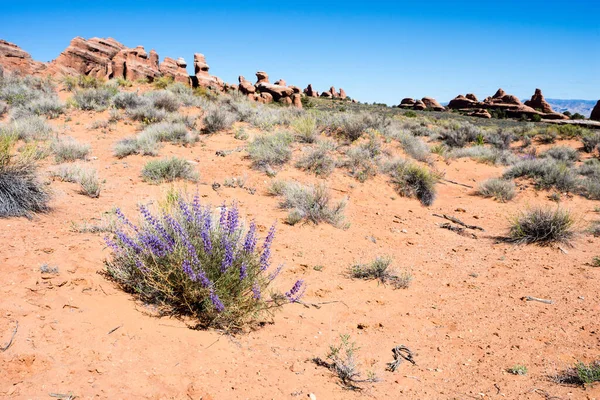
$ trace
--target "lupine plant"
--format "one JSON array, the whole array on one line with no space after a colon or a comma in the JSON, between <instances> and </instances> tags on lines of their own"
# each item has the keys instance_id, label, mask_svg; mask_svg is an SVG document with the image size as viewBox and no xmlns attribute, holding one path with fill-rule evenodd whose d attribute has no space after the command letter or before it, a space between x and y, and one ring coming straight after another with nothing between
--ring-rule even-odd
<instances>
[{"instance_id":1,"label":"lupine plant","mask_svg":"<svg viewBox=\"0 0 600 400\"><path fill-rule=\"evenodd\" d=\"M210 206L202 207L197 195L191 201L181 198L167 211L155 213L140 205L141 221L139 225L131 223L119 209L116 213L119 221L113 238L105 238L112 251L112 258L107 264L107 272L123 289L135 293L144 301L165 306L170 312L191 315L199 319L199 327L214 327L237 331L264 312L269 312L288 302L298 302L304 292L304 283L300 280L284 295L271 293L268 297L267 290L280 271L282 266L271 268L271 248L275 234L275 225L271 227L264 241L260 245L256 225L253 221L246 227L241 223L238 209L235 203L230 207L222 206L217 214Z\"/></svg>"}]
</instances>

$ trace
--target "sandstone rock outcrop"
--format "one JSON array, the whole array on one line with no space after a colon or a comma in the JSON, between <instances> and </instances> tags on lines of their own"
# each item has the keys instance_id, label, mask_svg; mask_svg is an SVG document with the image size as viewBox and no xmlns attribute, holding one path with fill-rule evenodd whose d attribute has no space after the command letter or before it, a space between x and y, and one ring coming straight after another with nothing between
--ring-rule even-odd
<instances>
[{"instance_id":1,"label":"sandstone rock outcrop","mask_svg":"<svg viewBox=\"0 0 600 400\"><path fill-rule=\"evenodd\" d=\"M112 60L112 75L109 77L122 78L132 81L139 80L147 80L151 82L162 75L159 70L158 54L152 49L148 54L142 45L132 49L122 49L116 54Z\"/></svg>"},{"instance_id":2,"label":"sandstone rock outcrop","mask_svg":"<svg viewBox=\"0 0 600 400\"><path fill-rule=\"evenodd\" d=\"M192 77L192 86L197 87L199 86L219 91L223 90L224 86L224 82L219 78L215 76L209 75L209 66L206 62L205 56L200 53L194 53L194 77Z\"/></svg>"},{"instance_id":3,"label":"sandstone rock outcrop","mask_svg":"<svg viewBox=\"0 0 600 400\"><path fill-rule=\"evenodd\" d=\"M465 97L470 100L475 101L473 102L477 102L479 101L476 96L475 94L469 93L465 95Z\"/></svg>"},{"instance_id":4,"label":"sandstone rock outcrop","mask_svg":"<svg viewBox=\"0 0 600 400\"><path fill-rule=\"evenodd\" d=\"M531 99L525 102L524 104L535 109L540 111L544 113L554 113L554 111L550 105L550 104L546 102L542 93L541 89L537 88L539 89L535 89L535 92Z\"/></svg>"},{"instance_id":5,"label":"sandstone rock outcrop","mask_svg":"<svg viewBox=\"0 0 600 400\"><path fill-rule=\"evenodd\" d=\"M267 73L263 71L260 71L256 73L257 79L257 83L270 83L269 80L268 75Z\"/></svg>"},{"instance_id":6,"label":"sandstone rock outcrop","mask_svg":"<svg viewBox=\"0 0 600 400\"><path fill-rule=\"evenodd\" d=\"M282 79L280 79L274 83L275 85L286 86L287 86L286 81Z\"/></svg>"},{"instance_id":7,"label":"sandstone rock outcrop","mask_svg":"<svg viewBox=\"0 0 600 400\"><path fill-rule=\"evenodd\" d=\"M33 60L29 53L28 53L15 44L0 39L0 66L7 72L15 72L23 75L34 74L42 71L47 67L42 63Z\"/></svg>"},{"instance_id":8,"label":"sandstone rock outcrop","mask_svg":"<svg viewBox=\"0 0 600 400\"><path fill-rule=\"evenodd\" d=\"M186 70L187 64L183 58L179 57L177 61L169 57L165 57L162 63L160 63L159 68L160 73L164 76L172 76L175 82L179 82L185 84L189 84L190 80L189 75Z\"/></svg>"},{"instance_id":9,"label":"sandstone rock outcrop","mask_svg":"<svg viewBox=\"0 0 600 400\"><path fill-rule=\"evenodd\" d=\"M445 109L436 99L429 97L423 97L421 100L425 105L428 109L432 109L435 111L444 111Z\"/></svg>"},{"instance_id":10,"label":"sandstone rock outcrop","mask_svg":"<svg viewBox=\"0 0 600 400\"><path fill-rule=\"evenodd\" d=\"M453 109L459 109L472 108L477 106L478 102L477 100L473 100L473 98L469 98L462 95L458 95L458 96L451 100L448 104L448 108Z\"/></svg>"},{"instance_id":11,"label":"sandstone rock outcrop","mask_svg":"<svg viewBox=\"0 0 600 400\"><path fill-rule=\"evenodd\" d=\"M321 93L320 97L328 98L332 98L333 97L331 93L332 92L327 91L325 91Z\"/></svg>"},{"instance_id":12,"label":"sandstone rock outcrop","mask_svg":"<svg viewBox=\"0 0 600 400\"><path fill-rule=\"evenodd\" d=\"M241 92L246 95L253 94L257 91L254 85L249 81L244 78L246 77L239 75L238 80L239 84L238 87L240 91Z\"/></svg>"},{"instance_id":13,"label":"sandstone rock outcrop","mask_svg":"<svg viewBox=\"0 0 600 400\"><path fill-rule=\"evenodd\" d=\"M490 119L492 118L491 114L487 110L483 109L476 109L476 110L472 112L467 114L467 115L475 117Z\"/></svg>"},{"instance_id":14,"label":"sandstone rock outcrop","mask_svg":"<svg viewBox=\"0 0 600 400\"><path fill-rule=\"evenodd\" d=\"M319 93L313 89L312 84L308 84L308 86L303 91L306 96L311 97L319 97Z\"/></svg>"},{"instance_id":15,"label":"sandstone rock outcrop","mask_svg":"<svg viewBox=\"0 0 600 400\"><path fill-rule=\"evenodd\" d=\"M80 74L92 76L99 78L110 78L113 74L113 58L122 50L126 48L124 45L111 38L104 39L98 38L92 38L88 40L81 37L76 37L71 41L69 46L57 57L57 59L51 62L49 68L54 74L71 75Z\"/></svg>"},{"instance_id":16,"label":"sandstone rock outcrop","mask_svg":"<svg viewBox=\"0 0 600 400\"><path fill-rule=\"evenodd\" d=\"M340 99L345 99L347 98L346 91L345 93L344 89L340 88L339 93L339 94Z\"/></svg>"},{"instance_id":17,"label":"sandstone rock outcrop","mask_svg":"<svg viewBox=\"0 0 600 400\"><path fill-rule=\"evenodd\" d=\"M421 111L426 109L427 108L425 103L421 100L416 100L414 106L413 104L413 109Z\"/></svg>"},{"instance_id":18,"label":"sandstone rock outcrop","mask_svg":"<svg viewBox=\"0 0 600 400\"><path fill-rule=\"evenodd\" d=\"M400 108L412 108L415 104L415 100L411 98L403 98L398 106Z\"/></svg>"},{"instance_id":19,"label":"sandstone rock outcrop","mask_svg":"<svg viewBox=\"0 0 600 400\"><path fill-rule=\"evenodd\" d=\"M600 100L598 100L597 104L596 104L591 113L590 118L591 120L600 121Z\"/></svg>"}]
</instances>

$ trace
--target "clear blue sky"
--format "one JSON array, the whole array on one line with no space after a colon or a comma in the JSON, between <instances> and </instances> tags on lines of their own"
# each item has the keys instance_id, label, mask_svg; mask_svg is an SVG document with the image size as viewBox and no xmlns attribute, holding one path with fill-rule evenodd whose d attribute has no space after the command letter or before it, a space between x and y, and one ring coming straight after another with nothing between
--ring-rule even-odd
<instances>
[{"instance_id":1,"label":"clear blue sky","mask_svg":"<svg viewBox=\"0 0 600 400\"><path fill-rule=\"evenodd\" d=\"M185 1L10 1L0 0L0 38L16 43L42 62L54 59L68 44L72 37L112 37L130 47L142 44L147 50L154 48L161 58L183 56L188 62L191 73L193 52L205 53L212 73L229 82L237 82L238 74L254 80L256 70L267 70L272 81L282 77L289 83L304 87L310 82L318 90L342 86L349 95L363 101L396 104L404 97L432 96L444 102L461 93L472 92L481 97L492 95L499 86L521 98L529 97L538 86L548 98L600 99L600 0L544 1L360 1Z\"/></svg>"}]
</instances>

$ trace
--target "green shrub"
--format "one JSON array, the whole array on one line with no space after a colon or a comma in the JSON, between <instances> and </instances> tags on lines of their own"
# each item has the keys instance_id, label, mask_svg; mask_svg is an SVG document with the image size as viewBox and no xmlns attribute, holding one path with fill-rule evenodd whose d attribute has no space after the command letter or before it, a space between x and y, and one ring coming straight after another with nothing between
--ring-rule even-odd
<instances>
[{"instance_id":1,"label":"green shrub","mask_svg":"<svg viewBox=\"0 0 600 400\"><path fill-rule=\"evenodd\" d=\"M192 181L196 181L198 177L197 173L194 171L194 167L188 161L175 157L167 159L149 161L144 167L142 171L142 176L143 180L151 183L158 184L164 182L170 182L179 179L183 179Z\"/></svg>"},{"instance_id":2,"label":"green shrub","mask_svg":"<svg viewBox=\"0 0 600 400\"><path fill-rule=\"evenodd\" d=\"M279 268L270 270L272 245L275 233L274 225L261 246L257 246L258 238L256 225L253 221L247 229L241 224L237 207L221 207L220 216L214 216L210 206L202 207L197 196L191 202L181 198L166 212L155 214L142 205L140 209L143 219L135 228L118 209L119 222L112 239L107 239L108 246L113 250L111 259L107 264L107 272L124 290L134 293L144 301L166 307L173 313L189 315L197 319L200 327L212 327L235 331L241 330L256 319L288 302L298 302L304 291L303 281L299 281L284 295L275 294L267 295L267 291L279 272Z\"/></svg>"},{"instance_id":3,"label":"green shrub","mask_svg":"<svg viewBox=\"0 0 600 400\"><path fill-rule=\"evenodd\" d=\"M483 135L483 132L478 127L467 122L461 123L462 122L457 122L442 132L440 139L445 142L444 143L450 147L464 147L467 143L472 143L476 140L478 136Z\"/></svg>"},{"instance_id":4,"label":"green shrub","mask_svg":"<svg viewBox=\"0 0 600 400\"><path fill-rule=\"evenodd\" d=\"M102 88L77 90L73 96L73 100L77 108L89 111L102 111L106 109L110 106L112 97L116 95L117 91L114 89L103 87Z\"/></svg>"},{"instance_id":5,"label":"green shrub","mask_svg":"<svg viewBox=\"0 0 600 400\"><path fill-rule=\"evenodd\" d=\"M126 109L126 113L131 119L135 121L139 121L145 124L151 124L163 121L169 116L169 113L163 109L159 109L150 104L146 104L135 108Z\"/></svg>"},{"instance_id":6,"label":"green shrub","mask_svg":"<svg viewBox=\"0 0 600 400\"><path fill-rule=\"evenodd\" d=\"M588 153L592 153L597 149L599 149L600 141L600 133L596 132L595 133L591 133L584 136L583 136L581 140L582 140L584 151Z\"/></svg>"},{"instance_id":7,"label":"green shrub","mask_svg":"<svg viewBox=\"0 0 600 400\"><path fill-rule=\"evenodd\" d=\"M577 177L572 168L568 165L548 158L546 159L528 159L519 162L505 172L502 176L506 179L512 179L520 177L526 177L534 180L535 184L540 188L544 189L555 188L560 191L572 192L576 190L578 183Z\"/></svg>"},{"instance_id":8,"label":"green shrub","mask_svg":"<svg viewBox=\"0 0 600 400\"><path fill-rule=\"evenodd\" d=\"M90 145L79 143L75 139L71 138L65 138L63 139L55 139L51 144L51 150L55 157L56 163L73 161L80 159L85 160L89 152Z\"/></svg>"},{"instance_id":9,"label":"green shrub","mask_svg":"<svg viewBox=\"0 0 600 400\"><path fill-rule=\"evenodd\" d=\"M49 139L53 132L53 128L43 117L32 115L19 118L12 121L8 124L4 126L0 126L0 135L14 135L17 139L27 141L25 142L45 140Z\"/></svg>"},{"instance_id":10,"label":"green shrub","mask_svg":"<svg viewBox=\"0 0 600 400\"><path fill-rule=\"evenodd\" d=\"M352 278L370 280L374 279L379 281L382 283L390 283L397 289L404 289L408 288L412 279L412 274L405 272L399 275L394 272L390 267L392 259L388 257L377 257L375 260L367 264L356 264L350 267L349 274Z\"/></svg>"},{"instance_id":11,"label":"green shrub","mask_svg":"<svg viewBox=\"0 0 600 400\"><path fill-rule=\"evenodd\" d=\"M429 161L430 155L430 149L424 141L417 137L409 133L404 133L397 138L406 154L418 161L425 162Z\"/></svg>"},{"instance_id":12,"label":"green shrub","mask_svg":"<svg viewBox=\"0 0 600 400\"><path fill-rule=\"evenodd\" d=\"M147 99L154 108L167 111L168 112L174 112L178 110L180 106L180 102L178 100L176 96L173 92L166 90L156 91L148 92L144 94L144 98Z\"/></svg>"},{"instance_id":13,"label":"green shrub","mask_svg":"<svg viewBox=\"0 0 600 400\"><path fill-rule=\"evenodd\" d=\"M155 78L153 82L153 86L158 89L166 89L169 85L173 84L174 80L173 77L169 76L162 76L162 77Z\"/></svg>"},{"instance_id":14,"label":"green shrub","mask_svg":"<svg viewBox=\"0 0 600 400\"><path fill-rule=\"evenodd\" d=\"M296 164L296 167L312 172L317 176L326 177L332 173L337 163L329 153L331 148L327 143L319 145L315 148L304 150L304 155L300 158Z\"/></svg>"},{"instance_id":15,"label":"green shrub","mask_svg":"<svg viewBox=\"0 0 600 400\"><path fill-rule=\"evenodd\" d=\"M293 182L280 182L271 187L271 194L284 196L280 206L281 208L290 210L288 217L288 223L294 225L303 220L317 224L321 222L326 222L336 227L345 228L343 212L347 202L343 200L334 205L330 205L331 200L329 191L323 184L306 186Z\"/></svg>"},{"instance_id":16,"label":"green shrub","mask_svg":"<svg viewBox=\"0 0 600 400\"><path fill-rule=\"evenodd\" d=\"M95 170L90 171L86 171L80 175L79 180L80 188L80 192L85 195L92 198L97 198L100 196L101 188L101 184L98 178Z\"/></svg>"},{"instance_id":17,"label":"green shrub","mask_svg":"<svg viewBox=\"0 0 600 400\"><path fill-rule=\"evenodd\" d=\"M401 195L407 197L416 197L423 205L428 206L432 205L436 196L436 190L435 186L438 180L437 176L425 167L405 161L398 161L393 163L386 168L396 191Z\"/></svg>"},{"instance_id":18,"label":"green shrub","mask_svg":"<svg viewBox=\"0 0 600 400\"><path fill-rule=\"evenodd\" d=\"M566 163L578 161L580 157L578 152L574 149L567 146L556 146L558 147L553 147L549 149L540 156L546 158L551 158L557 161Z\"/></svg>"},{"instance_id":19,"label":"green shrub","mask_svg":"<svg viewBox=\"0 0 600 400\"><path fill-rule=\"evenodd\" d=\"M293 120L291 126L295 130L296 134L296 138L299 142L304 143L313 143L317 140L319 133L316 118L310 115L306 115Z\"/></svg>"},{"instance_id":20,"label":"green shrub","mask_svg":"<svg viewBox=\"0 0 600 400\"><path fill-rule=\"evenodd\" d=\"M64 113L64 105L53 95L44 95L28 103L14 109L12 115L13 120L33 115L40 116L46 116L50 118L55 118Z\"/></svg>"},{"instance_id":21,"label":"green shrub","mask_svg":"<svg viewBox=\"0 0 600 400\"><path fill-rule=\"evenodd\" d=\"M140 96L136 93L130 92L119 92L112 98L112 102L114 106L118 109L133 109L139 107L143 105L148 105L148 100L145 98Z\"/></svg>"},{"instance_id":22,"label":"green shrub","mask_svg":"<svg viewBox=\"0 0 600 400\"><path fill-rule=\"evenodd\" d=\"M248 146L247 150L255 168L266 169L275 166L279 166L285 164L291 159L292 151L290 147L293 141L293 136L288 132L280 132L270 135L261 135L256 137Z\"/></svg>"},{"instance_id":23,"label":"green shrub","mask_svg":"<svg viewBox=\"0 0 600 400\"><path fill-rule=\"evenodd\" d=\"M518 375L523 376L527 374L528 370L526 366L522 365L515 365L506 371L514 375Z\"/></svg>"},{"instance_id":24,"label":"green shrub","mask_svg":"<svg viewBox=\"0 0 600 400\"><path fill-rule=\"evenodd\" d=\"M596 382L600 382L600 361L593 361L588 364L581 362L576 363L574 367L568 369L552 377L555 382L563 384L582 385L588 385Z\"/></svg>"},{"instance_id":25,"label":"green shrub","mask_svg":"<svg viewBox=\"0 0 600 400\"><path fill-rule=\"evenodd\" d=\"M493 178L483 182L479 185L477 193L482 196L488 198L494 198L501 202L505 202L513 199L515 195L515 186L513 182L502 179Z\"/></svg>"},{"instance_id":26,"label":"green shrub","mask_svg":"<svg viewBox=\"0 0 600 400\"><path fill-rule=\"evenodd\" d=\"M224 130L230 129L236 121L236 115L226 109L216 106L212 106L205 110L205 114L203 120L204 126L204 130L208 133L213 133Z\"/></svg>"},{"instance_id":27,"label":"green shrub","mask_svg":"<svg viewBox=\"0 0 600 400\"><path fill-rule=\"evenodd\" d=\"M575 234L573 230L575 221L568 210L554 209L536 207L516 215L512 220L507 241L519 244L530 244L534 243L542 245L547 245L555 242L569 244Z\"/></svg>"}]
</instances>

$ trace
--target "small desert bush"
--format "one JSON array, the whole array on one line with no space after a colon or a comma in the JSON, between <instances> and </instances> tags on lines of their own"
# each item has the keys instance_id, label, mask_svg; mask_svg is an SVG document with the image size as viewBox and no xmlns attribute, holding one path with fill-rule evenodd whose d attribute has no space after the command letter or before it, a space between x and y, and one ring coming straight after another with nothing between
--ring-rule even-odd
<instances>
[{"instance_id":1,"label":"small desert bush","mask_svg":"<svg viewBox=\"0 0 600 400\"><path fill-rule=\"evenodd\" d=\"M352 278L370 280L377 280L384 284L389 283L393 285L395 289L403 289L408 288L412 279L412 274L405 272L399 275L394 272L390 267L392 259L388 257L378 257L368 264L355 264L350 267L348 272Z\"/></svg>"},{"instance_id":2,"label":"small desert bush","mask_svg":"<svg viewBox=\"0 0 600 400\"><path fill-rule=\"evenodd\" d=\"M578 161L580 157L578 151L572 148L565 146L559 146L551 148L540 156L546 158L551 158L557 161L567 163Z\"/></svg>"},{"instance_id":3,"label":"small desert bush","mask_svg":"<svg viewBox=\"0 0 600 400\"><path fill-rule=\"evenodd\" d=\"M370 132L368 141L362 143L357 146L354 146L348 149L346 153L347 158L343 164L346 168L348 168L351 175L361 182L365 181L369 178L377 175L378 169L378 165L382 152L382 146L381 141L374 132Z\"/></svg>"},{"instance_id":4,"label":"small desert bush","mask_svg":"<svg viewBox=\"0 0 600 400\"><path fill-rule=\"evenodd\" d=\"M494 165L511 165L517 162L518 158L510 150L502 150L481 146L470 146L472 147L461 148L457 148L450 153L450 157L458 158L467 157L471 158L479 162Z\"/></svg>"},{"instance_id":5,"label":"small desert bush","mask_svg":"<svg viewBox=\"0 0 600 400\"><path fill-rule=\"evenodd\" d=\"M359 368L358 360L356 358L356 354L359 349L354 342L350 342L350 335L345 335L340 335L340 343L336 345L331 345L325 361L317 357L312 360L318 365L329 368L340 380L344 388L351 390L362 390L360 384L367 383L378 382L376 375L372 372L368 372L366 378L363 378Z\"/></svg>"},{"instance_id":6,"label":"small desert bush","mask_svg":"<svg viewBox=\"0 0 600 400\"><path fill-rule=\"evenodd\" d=\"M169 76L164 76L156 78L153 82L152 81L154 87L158 89L166 89L169 85L173 84L174 80L173 77Z\"/></svg>"},{"instance_id":7,"label":"small desert bush","mask_svg":"<svg viewBox=\"0 0 600 400\"><path fill-rule=\"evenodd\" d=\"M194 181L198 180L198 175L195 171L193 165L187 161L176 157L173 157L168 159L154 160L147 162L142 171L142 176L143 180L151 183L158 184L164 182L170 182L179 179Z\"/></svg>"},{"instance_id":8,"label":"small desert bush","mask_svg":"<svg viewBox=\"0 0 600 400\"><path fill-rule=\"evenodd\" d=\"M163 121L170 115L166 110L157 108L150 104L145 104L134 108L127 109L126 113L131 119L135 121L139 121L145 124L151 124Z\"/></svg>"},{"instance_id":9,"label":"small desert bush","mask_svg":"<svg viewBox=\"0 0 600 400\"><path fill-rule=\"evenodd\" d=\"M291 145L294 139L292 134L284 131L269 135L259 135L249 144L247 150L255 168L266 169L275 166L279 166L288 162L291 158L292 154Z\"/></svg>"},{"instance_id":10,"label":"small desert bush","mask_svg":"<svg viewBox=\"0 0 600 400\"><path fill-rule=\"evenodd\" d=\"M301 221L311 222L315 224L325 222L337 227L345 228L343 212L347 202L343 200L336 204L331 205L330 191L322 184L305 186L295 182L288 182L276 181L271 187L270 192L275 195L284 196L280 204L281 208L290 210L287 221L291 226Z\"/></svg>"},{"instance_id":11,"label":"small desert bush","mask_svg":"<svg viewBox=\"0 0 600 400\"><path fill-rule=\"evenodd\" d=\"M499 128L494 132L483 135L485 142L491 144L495 148L501 150L507 150L510 148L510 144L514 141L515 137L512 131Z\"/></svg>"},{"instance_id":12,"label":"small desert bush","mask_svg":"<svg viewBox=\"0 0 600 400\"><path fill-rule=\"evenodd\" d=\"M139 140L142 141L167 142L179 144L188 144L193 143L197 140L197 136L190 133L183 123L162 122L148 126L138 136Z\"/></svg>"},{"instance_id":13,"label":"small desert bush","mask_svg":"<svg viewBox=\"0 0 600 400\"><path fill-rule=\"evenodd\" d=\"M588 385L596 382L600 382L600 361L594 361L588 364L581 362L576 363L574 367L565 370L551 377L552 380L558 383L576 385Z\"/></svg>"},{"instance_id":14,"label":"small desert bush","mask_svg":"<svg viewBox=\"0 0 600 400\"><path fill-rule=\"evenodd\" d=\"M213 133L224 130L230 129L237 119L235 114L228 110L224 108L216 106L210 106L205 110L204 119L203 117L204 130L208 133Z\"/></svg>"},{"instance_id":15,"label":"small desert bush","mask_svg":"<svg viewBox=\"0 0 600 400\"><path fill-rule=\"evenodd\" d=\"M77 108L88 111L102 111L106 109L110 106L112 97L116 95L117 90L105 87L95 89L85 89L76 91L73 97L74 104Z\"/></svg>"},{"instance_id":16,"label":"small desert bush","mask_svg":"<svg viewBox=\"0 0 600 400\"><path fill-rule=\"evenodd\" d=\"M15 217L25 216L29 217L34 213L45 212L49 210L48 204L50 196L44 184L39 181L36 172L36 164L30 160L17 158L11 155L11 151L15 142L15 137L4 137L0 139L0 218Z\"/></svg>"},{"instance_id":17,"label":"small desert bush","mask_svg":"<svg viewBox=\"0 0 600 400\"><path fill-rule=\"evenodd\" d=\"M121 77L119 77L115 79L116 84L121 87L131 87L133 86L133 82L130 81Z\"/></svg>"},{"instance_id":18,"label":"small desert bush","mask_svg":"<svg viewBox=\"0 0 600 400\"><path fill-rule=\"evenodd\" d=\"M42 117L33 115L29 115L13 120L8 124L4 126L0 126L0 135L14 135L19 139L27 142L34 141L47 140L53 132L52 126Z\"/></svg>"},{"instance_id":19,"label":"small desert bush","mask_svg":"<svg viewBox=\"0 0 600 400\"><path fill-rule=\"evenodd\" d=\"M597 177L593 178L587 178L582 180L580 185L581 189L581 194L587 198L593 200L600 200L600 178Z\"/></svg>"},{"instance_id":20,"label":"small desert bush","mask_svg":"<svg viewBox=\"0 0 600 400\"><path fill-rule=\"evenodd\" d=\"M103 87L105 83L104 79L93 77L95 76L81 75L76 76L65 76L63 79L63 83L65 87L68 91L73 91L78 88L88 89L93 88L95 89Z\"/></svg>"},{"instance_id":21,"label":"small desert bush","mask_svg":"<svg viewBox=\"0 0 600 400\"><path fill-rule=\"evenodd\" d=\"M595 132L582 137L583 148L585 152L589 153L593 153L596 149L600 149L599 144L600 146L600 133L596 132Z\"/></svg>"},{"instance_id":22,"label":"small desert bush","mask_svg":"<svg viewBox=\"0 0 600 400\"><path fill-rule=\"evenodd\" d=\"M331 147L326 143L324 144L320 144L314 148L308 148L304 150L304 155L300 158L296 164L296 167L309 171L318 176L325 177L329 176L333 171L335 169L336 163L335 159L330 154Z\"/></svg>"},{"instance_id":23,"label":"small desert bush","mask_svg":"<svg viewBox=\"0 0 600 400\"><path fill-rule=\"evenodd\" d=\"M0 100L5 102L13 107L19 107L24 106L41 97L50 96L55 96L55 88L51 80L47 79L43 79L31 76L26 76L22 78L15 75L8 75L0 80Z\"/></svg>"},{"instance_id":24,"label":"small desert bush","mask_svg":"<svg viewBox=\"0 0 600 400\"><path fill-rule=\"evenodd\" d=\"M34 115L41 116L46 116L50 118L55 118L64 113L64 104L59 101L59 99L52 95L51 96L45 95L33 100L30 102L14 109L12 114L14 119L24 116Z\"/></svg>"},{"instance_id":25,"label":"small desert bush","mask_svg":"<svg viewBox=\"0 0 600 400\"><path fill-rule=\"evenodd\" d=\"M120 109L133 109L139 107L143 105L148 104L147 99L140 96L136 93L130 92L120 92L112 98L112 102L115 108Z\"/></svg>"},{"instance_id":26,"label":"small desert bush","mask_svg":"<svg viewBox=\"0 0 600 400\"><path fill-rule=\"evenodd\" d=\"M80 189L80 193L92 198L98 198L100 195L102 185L98 179L97 174L95 170L89 170L91 171L86 171L80 175L79 179Z\"/></svg>"},{"instance_id":27,"label":"small desert bush","mask_svg":"<svg viewBox=\"0 0 600 400\"><path fill-rule=\"evenodd\" d=\"M523 376L527 374L528 370L526 366L522 365L516 365L512 367L507 369L507 373L508 371L510 374Z\"/></svg>"},{"instance_id":28,"label":"small desert bush","mask_svg":"<svg viewBox=\"0 0 600 400\"><path fill-rule=\"evenodd\" d=\"M397 192L403 196L408 197L416 197L423 205L428 206L432 205L436 196L436 190L435 186L439 179L437 175L425 167L420 165L403 160L391 163L386 169Z\"/></svg>"},{"instance_id":29,"label":"small desert bush","mask_svg":"<svg viewBox=\"0 0 600 400\"><path fill-rule=\"evenodd\" d=\"M548 159L526 159L519 162L514 165L503 174L504 179L512 179L520 177L526 177L534 180L537 187L544 189L555 188L560 191L572 192L577 189L578 182L577 177L572 168L567 164L547 158Z\"/></svg>"},{"instance_id":30,"label":"small desert bush","mask_svg":"<svg viewBox=\"0 0 600 400\"><path fill-rule=\"evenodd\" d=\"M366 115L360 114L342 114L335 128L337 128L340 134L345 138L352 142L358 140L366 131L370 127L369 122Z\"/></svg>"},{"instance_id":31,"label":"small desert bush","mask_svg":"<svg viewBox=\"0 0 600 400\"><path fill-rule=\"evenodd\" d=\"M57 163L73 161L81 159L82 160L86 159L87 155L88 155L90 146L87 144L83 144L78 142L72 138L66 138L62 139L55 139L51 144L50 148L55 157L55 160Z\"/></svg>"},{"instance_id":32,"label":"small desert bush","mask_svg":"<svg viewBox=\"0 0 600 400\"><path fill-rule=\"evenodd\" d=\"M310 115L306 115L296 119L292 121L291 126L296 132L296 140L302 143L314 143L317 139L319 134L316 117Z\"/></svg>"},{"instance_id":33,"label":"small desert bush","mask_svg":"<svg viewBox=\"0 0 600 400\"><path fill-rule=\"evenodd\" d=\"M168 210L155 214L142 205L140 209L142 216L141 222L136 227L117 209L119 221L113 238L107 238L108 246L114 251L107 265L108 275L125 290L136 294L143 301L159 305L174 313L190 315L197 319L200 327L212 327L239 331L265 313L275 309L285 303L298 301L304 290L302 281L298 281L285 295L268 294L269 286L277 276L280 268L271 269L271 248L276 230L272 226L261 246L254 221L247 227L242 225L236 205L230 208L222 206L219 214L215 215L210 206L202 207L197 196L191 202L181 198Z\"/></svg>"},{"instance_id":34,"label":"small desert bush","mask_svg":"<svg viewBox=\"0 0 600 400\"><path fill-rule=\"evenodd\" d=\"M200 102L198 97L194 95L194 91L189 86L179 82L168 85L167 90L174 94L176 99L182 104L187 107L194 106L199 106Z\"/></svg>"},{"instance_id":35,"label":"small desert bush","mask_svg":"<svg viewBox=\"0 0 600 400\"><path fill-rule=\"evenodd\" d=\"M481 183L478 188L477 193L482 196L488 198L494 198L499 201L504 202L508 201L514 198L515 194L515 185L512 181L503 179L493 178L488 180Z\"/></svg>"},{"instance_id":36,"label":"small desert bush","mask_svg":"<svg viewBox=\"0 0 600 400\"><path fill-rule=\"evenodd\" d=\"M567 210L536 207L521 213L512 218L507 241L519 244L530 244L534 243L542 245L546 245L554 243L562 243L569 244L575 234L574 229L575 221L570 212Z\"/></svg>"},{"instance_id":37,"label":"small desert bush","mask_svg":"<svg viewBox=\"0 0 600 400\"><path fill-rule=\"evenodd\" d=\"M475 142L477 138L483 136L483 133L480 128L467 122L457 122L445 130L441 133L441 138L444 143L450 147L463 147L469 143Z\"/></svg>"},{"instance_id":38,"label":"small desert bush","mask_svg":"<svg viewBox=\"0 0 600 400\"><path fill-rule=\"evenodd\" d=\"M185 115L177 113L173 113L168 116L167 122L174 123L179 123L184 124L187 128L191 130L195 129L196 125L196 121L198 117L197 115Z\"/></svg>"},{"instance_id":39,"label":"small desert bush","mask_svg":"<svg viewBox=\"0 0 600 400\"><path fill-rule=\"evenodd\" d=\"M144 97L149 100L150 104L155 108L167 111L168 112L174 112L178 110L180 106L180 102L178 100L176 96L173 92L166 90L161 90L159 91L154 91L145 93Z\"/></svg>"},{"instance_id":40,"label":"small desert bush","mask_svg":"<svg viewBox=\"0 0 600 400\"><path fill-rule=\"evenodd\" d=\"M101 190L101 184L98 179L96 170L86 168L78 164L66 164L64 165L60 165L50 171L50 176L59 179L64 182L77 183L80 185L80 193L93 198L99 197Z\"/></svg>"},{"instance_id":41,"label":"small desert bush","mask_svg":"<svg viewBox=\"0 0 600 400\"><path fill-rule=\"evenodd\" d=\"M397 138L406 154L418 161L425 162L429 161L430 155L430 150L426 143L418 137L414 136L409 133L403 133L397 137Z\"/></svg>"}]
</instances>

